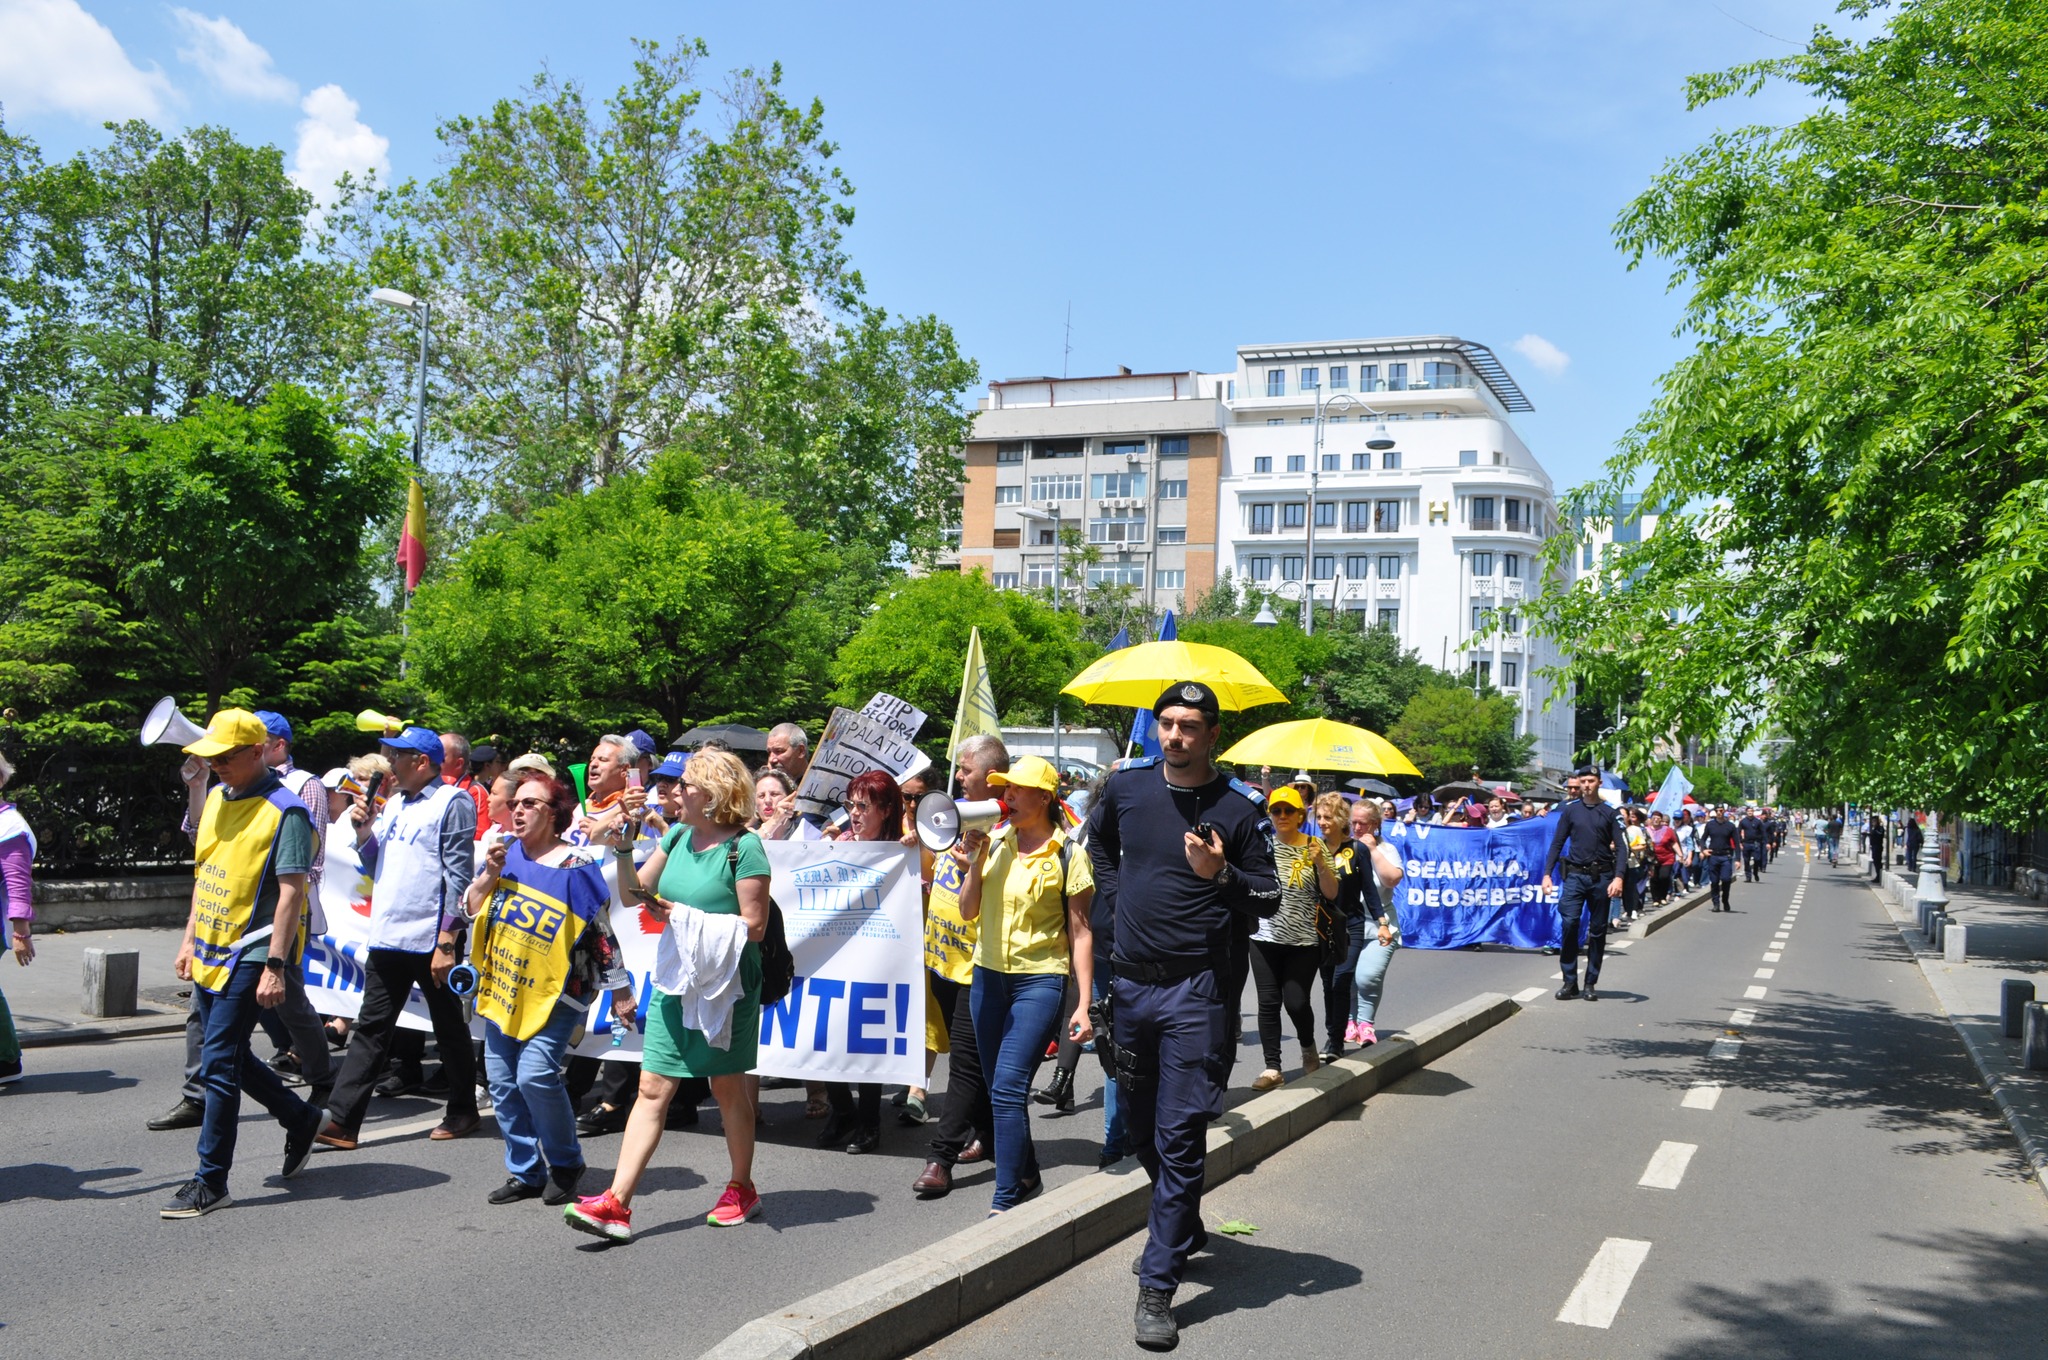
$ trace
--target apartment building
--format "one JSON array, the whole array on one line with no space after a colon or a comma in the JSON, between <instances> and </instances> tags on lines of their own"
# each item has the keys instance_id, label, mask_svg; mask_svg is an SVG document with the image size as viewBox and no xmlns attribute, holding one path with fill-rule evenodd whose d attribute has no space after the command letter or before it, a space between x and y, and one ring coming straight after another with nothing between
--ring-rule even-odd
<instances>
[{"instance_id":1,"label":"apartment building","mask_svg":"<svg viewBox=\"0 0 2048 1360\"><path fill-rule=\"evenodd\" d=\"M1018 589L1053 585L1057 528L1076 529L1097 559L1079 571L1068 561L1069 577L1086 586L1127 585L1154 608L1182 608L1214 585L1217 569L1216 515L1225 413L1220 396L1223 380L1191 371L1137 374L1125 369L1114 375L1079 378L1039 377L990 382L964 452L966 471L959 564L962 570L983 569L998 587Z\"/></svg>"}]
</instances>

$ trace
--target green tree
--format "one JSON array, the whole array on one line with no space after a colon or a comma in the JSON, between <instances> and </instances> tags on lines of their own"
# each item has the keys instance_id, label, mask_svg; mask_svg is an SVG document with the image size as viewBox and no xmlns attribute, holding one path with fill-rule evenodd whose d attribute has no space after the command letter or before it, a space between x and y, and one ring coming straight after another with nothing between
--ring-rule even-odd
<instances>
[{"instance_id":1,"label":"green tree","mask_svg":"<svg viewBox=\"0 0 2048 1360\"><path fill-rule=\"evenodd\" d=\"M229 687L252 678L251 663L353 600L360 578L365 525L394 502L403 484L404 459L391 440L377 442L343 433L320 402L298 389L280 386L259 406L247 409L217 398L203 398L193 414L173 422L137 421L105 477L105 503L98 519L119 592L176 653L214 708Z\"/></svg>"},{"instance_id":2,"label":"green tree","mask_svg":"<svg viewBox=\"0 0 2048 1360\"><path fill-rule=\"evenodd\" d=\"M2038 659L2048 626L2048 417L2040 375L2048 295L2039 285L2048 226L2048 142L2040 134L2048 93L2048 4L2041 0L1918 0L1893 7L1881 34L1857 44L1818 28L1803 52L1693 79L1694 108L1782 83L1817 99L1816 111L1789 127L1748 127L1721 134L1669 165L1621 217L1616 234L1633 264L1658 257L1687 296L1682 332L1695 343L1597 483L1572 494L1565 509L1596 518L1630 487L1668 509L1652 536L1614 551L1588 584L1538 598L1530 612L1576 656L1570 672L1590 690L1614 695L1642 683L1622 744L1640 756L1657 733L1684 732L1743 745L1763 727L1794 738L1781 763L1807 788L1863 801L2030 819L2048 791L2048 700ZM1576 547L1566 536L1551 544L1554 568Z\"/></svg>"},{"instance_id":3,"label":"green tree","mask_svg":"<svg viewBox=\"0 0 2048 1360\"><path fill-rule=\"evenodd\" d=\"M413 600L409 654L442 714L482 731L510 727L599 731L616 722L650 720L675 736L694 721L773 716L788 671L816 665L816 636L802 597L831 566L815 535L800 530L781 510L733 488L707 485L687 455L667 455L642 474L620 475L600 488L537 510L526 523L472 540L439 580L423 584Z\"/></svg>"},{"instance_id":4,"label":"green tree","mask_svg":"<svg viewBox=\"0 0 2048 1360\"><path fill-rule=\"evenodd\" d=\"M972 628L979 627L997 709L1006 722L1044 722L1061 688L1101 650L1080 638L1080 618L1072 612L1057 613L1027 594L994 589L979 570L968 573L941 573L905 579L886 592L859 631L840 648L832 664L835 703L856 708L876 691L888 692L919 706L931 716L924 737L950 737ZM1076 710L1068 699L1068 716Z\"/></svg>"},{"instance_id":5,"label":"green tree","mask_svg":"<svg viewBox=\"0 0 2048 1360\"><path fill-rule=\"evenodd\" d=\"M1386 736L1420 769L1431 785L1469 778L1476 766L1487 780L1512 780L1525 777L1536 744L1533 735L1514 735L1517 711L1514 701L1493 691L1477 694L1469 687L1438 683L1423 688L1412 697Z\"/></svg>"}]
</instances>

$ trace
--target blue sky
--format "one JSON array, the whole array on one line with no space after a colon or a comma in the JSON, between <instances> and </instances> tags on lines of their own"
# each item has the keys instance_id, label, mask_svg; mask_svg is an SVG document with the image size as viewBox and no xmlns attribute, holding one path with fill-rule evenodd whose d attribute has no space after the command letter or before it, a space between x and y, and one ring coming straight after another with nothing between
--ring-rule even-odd
<instances>
[{"instance_id":1,"label":"blue sky","mask_svg":"<svg viewBox=\"0 0 2048 1360\"><path fill-rule=\"evenodd\" d=\"M632 37L704 36L714 71L781 61L791 97L819 98L857 194L850 248L875 300L898 312L934 312L949 321L986 376L1230 367L1236 344L1445 331L1494 345L1538 407L1520 428L1562 488L1587 478L1650 399L1657 375L1681 352L1661 267L1628 273L1610 241L1614 217L1663 162L1729 124L1795 118L1802 107L1787 93L1686 114L1684 75L1794 50L1818 23L1856 33L1827 0L1564 0L1140 5L506 4L364 0L350 6L109 0L0 0L0 96L9 126L60 155L96 142L100 118L140 114L170 126L213 121L276 144L316 184L344 166L383 165L398 179L436 171L435 122L516 92L542 63L603 95L624 80ZM1069 303L1073 352L1061 353Z\"/></svg>"}]
</instances>

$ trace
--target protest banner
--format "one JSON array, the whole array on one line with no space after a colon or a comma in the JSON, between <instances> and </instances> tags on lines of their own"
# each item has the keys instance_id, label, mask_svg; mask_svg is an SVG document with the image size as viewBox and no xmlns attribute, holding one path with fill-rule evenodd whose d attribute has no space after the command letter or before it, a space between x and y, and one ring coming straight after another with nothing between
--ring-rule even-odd
<instances>
[{"instance_id":1,"label":"protest banner","mask_svg":"<svg viewBox=\"0 0 2048 1360\"><path fill-rule=\"evenodd\" d=\"M1460 828L1422 824L1392 823L1385 829L1385 840L1401 858L1405 876L1392 892L1404 946L1447 949L1488 943L1530 948L1559 945L1561 935L1555 884L1547 894L1542 887L1543 863L1558 816L1554 814L1492 828Z\"/></svg>"},{"instance_id":2,"label":"protest banner","mask_svg":"<svg viewBox=\"0 0 2048 1360\"><path fill-rule=\"evenodd\" d=\"M787 998L762 1010L758 1073L796 1079L919 1084L924 1080L925 982L923 958L921 889L915 852L895 842L782 842L767 842L773 898L783 909L788 942L795 962L795 977Z\"/></svg>"},{"instance_id":3,"label":"protest banner","mask_svg":"<svg viewBox=\"0 0 2048 1360\"><path fill-rule=\"evenodd\" d=\"M327 927L325 934L309 935L300 969L311 1006L320 1015L353 1019L359 1014L365 988L373 880L356 849L350 822L342 821L332 826L324 840L320 900ZM422 1031L432 1031L422 993L415 987L397 1021L401 1026Z\"/></svg>"},{"instance_id":4,"label":"protest banner","mask_svg":"<svg viewBox=\"0 0 2048 1360\"><path fill-rule=\"evenodd\" d=\"M893 696L877 694L861 712L835 707L795 799L798 812L816 818L828 817L841 806L848 782L871 769L882 769L899 780L929 765L929 758L910 743L927 715Z\"/></svg>"}]
</instances>

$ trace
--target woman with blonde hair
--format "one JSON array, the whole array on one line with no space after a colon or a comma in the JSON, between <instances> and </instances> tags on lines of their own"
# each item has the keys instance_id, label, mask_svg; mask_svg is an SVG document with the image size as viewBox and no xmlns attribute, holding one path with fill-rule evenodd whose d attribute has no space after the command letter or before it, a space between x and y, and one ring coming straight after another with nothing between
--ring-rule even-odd
<instances>
[{"instance_id":1,"label":"woman with blonde hair","mask_svg":"<svg viewBox=\"0 0 2048 1360\"><path fill-rule=\"evenodd\" d=\"M708 1033L685 1023L682 997L657 990L646 1017L639 1096L628 1119L612 1184L602 1194L577 1200L564 1211L570 1227L617 1242L631 1239L630 1206L635 1189L661 1139L667 1109L685 1078L706 1077L718 1105L730 1162L730 1178L706 1221L715 1226L737 1226L759 1215L762 1204L752 1178L757 1106L748 1074L757 1063L762 965L759 945L769 921L769 863L760 838L745 827L754 807L752 779L739 759L727 751L701 750L690 757L681 779L681 816L639 872L639 902L678 930L681 912L741 918L745 942L738 967L739 989L723 1028ZM690 926L711 932L712 922L690 922Z\"/></svg>"}]
</instances>

